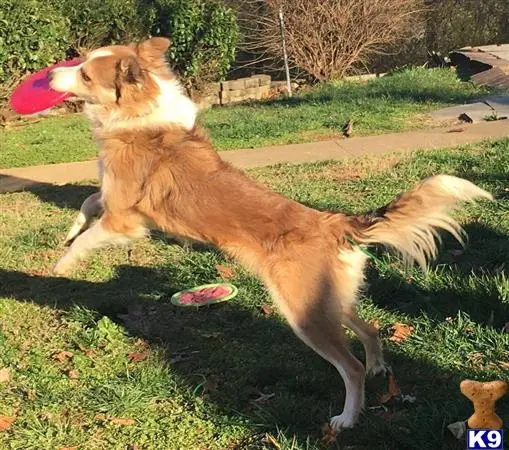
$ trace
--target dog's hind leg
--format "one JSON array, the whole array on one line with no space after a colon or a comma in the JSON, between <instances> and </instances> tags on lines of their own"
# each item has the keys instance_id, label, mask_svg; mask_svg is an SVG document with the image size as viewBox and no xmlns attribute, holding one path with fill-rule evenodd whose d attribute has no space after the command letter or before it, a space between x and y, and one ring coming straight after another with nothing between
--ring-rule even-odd
<instances>
[{"instance_id":1,"label":"dog's hind leg","mask_svg":"<svg viewBox=\"0 0 509 450\"><path fill-rule=\"evenodd\" d=\"M106 212L97 223L77 237L72 244L65 255L58 261L54 269L55 274L60 275L67 275L79 261L86 258L92 251L102 247L126 244L133 239L141 237L146 234L146 229L143 225L143 221L139 216L127 214L113 217Z\"/></svg>"},{"instance_id":2,"label":"dog's hind leg","mask_svg":"<svg viewBox=\"0 0 509 450\"><path fill-rule=\"evenodd\" d=\"M318 265L313 267L313 262L307 261L306 267L299 267L297 263L277 264L277 273L268 283L279 307L286 317L297 336L336 368L340 374L345 384L346 394L343 412L339 415L332 417L330 422L333 429L338 432L343 429L353 427L357 421L364 404L364 393L365 371L363 364L351 353L345 331L341 325L342 312L341 299L327 269L317 274L317 267L323 267L323 263L317 261Z\"/></svg>"},{"instance_id":3,"label":"dog's hind leg","mask_svg":"<svg viewBox=\"0 0 509 450\"><path fill-rule=\"evenodd\" d=\"M381 341L380 341L377 328L359 318L355 307L344 309L343 318L343 323L355 333L363 345L365 350L366 358L366 370L367 374L373 376L381 373L385 375L389 368L385 363L383 355Z\"/></svg>"},{"instance_id":4,"label":"dog's hind leg","mask_svg":"<svg viewBox=\"0 0 509 450\"><path fill-rule=\"evenodd\" d=\"M91 223L94 218L99 216L103 211L103 204L101 194L101 192L97 192L87 197L81 206L80 211L74 223L68 233L64 242L64 245L69 245L82 233L89 228Z\"/></svg>"}]
</instances>

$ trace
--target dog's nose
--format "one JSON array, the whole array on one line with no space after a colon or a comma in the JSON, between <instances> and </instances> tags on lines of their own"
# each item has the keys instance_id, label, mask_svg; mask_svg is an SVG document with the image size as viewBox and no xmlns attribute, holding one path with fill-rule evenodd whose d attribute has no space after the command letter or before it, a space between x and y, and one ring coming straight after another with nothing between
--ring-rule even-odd
<instances>
[{"instance_id":1,"label":"dog's nose","mask_svg":"<svg viewBox=\"0 0 509 450\"><path fill-rule=\"evenodd\" d=\"M53 71L49 71L51 72L48 72L47 76L48 82L51 82L53 80L54 76L54 75Z\"/></svg>"}]
</instances>

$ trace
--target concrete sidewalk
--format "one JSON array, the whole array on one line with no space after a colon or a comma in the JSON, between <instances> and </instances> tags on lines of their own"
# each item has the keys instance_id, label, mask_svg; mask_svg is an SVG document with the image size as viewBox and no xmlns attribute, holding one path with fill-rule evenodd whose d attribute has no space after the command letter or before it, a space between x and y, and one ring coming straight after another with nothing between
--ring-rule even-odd
<instances>
[{"instance_id":1,"label":"concrete sidewalk","mask_svg":"<svg viewBox=\"0 0 509 450\"><path fill-rule=\"evenodd\" d=\"M323 141L311 143L287 145L253 149L219 152L222 158L236 166L245 169L281 163L297 164L301 163L328 160L339 160L368 155L380 155L395 152L409 152L421 149L434 149L472 143L509 136L509 119L468 125L462 125L392 134ZM38 166L0 170L0 193L16 191L40 184L53 184L60 185L80 181L97 179L97 161L81 162Z\"/></svg>"}]
</instances>

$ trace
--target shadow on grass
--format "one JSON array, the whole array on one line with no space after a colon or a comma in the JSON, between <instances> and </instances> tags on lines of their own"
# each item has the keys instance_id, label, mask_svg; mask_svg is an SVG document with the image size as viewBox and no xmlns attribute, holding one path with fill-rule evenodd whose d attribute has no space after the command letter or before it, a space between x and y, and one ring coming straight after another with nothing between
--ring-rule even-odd
<instances>
[{"instance_id":1,"label":"shadow on grass","mask_svg":"<svg viewBox=\"0 0 509 450\"><path fill-rule=\"evenodd\" d=\"M21 272L0 270L0 296L69 310L78 305L98 312L122 323L131 335L141 337L166 349L167 360L183 384L208 401L217 405L228 415L247 418L263 432L274 432L276 428L285 429L289 435L295 434L300 445L305 449L307 437L320 438L319 425L342 408L344 392L343 385L336 371L297 339L289 328L274 317L258 314L235 302L198 309L177 308L169 303L170 295L179 288L171 283L171 269L158 270L126 266L119 266L115 279L102 283L51 277L32 276ZM415 395L418 400L415 404L398 410L389 421L377 411L368 407L378 405L377 394L386 391L385 381L377 379L368 381L367 394L367 411L357 428L342 433L337 448L369 449L421 449L426 441L427 448L464 449L464 443L455 440L445 428L447 424L466 418L471 412L471 404L459 394L458 383L470 375L468 370L445 372L430 362L412 358L399 352L386 351L386 356L396 373L403 392ZM175 355L184 352L192 357L188 360L174 362ZM217 387L203 391L203 380L211 380ZM364 360L359 342L353 341L354 352ZM259 401L262 394L269 395L269 401Z\"/></svg>"},{"instance_id":2,"label":"shadow on grass","mask_svg":"<svg viewBox=\"0 0 509 450\"><path fill-rule=\"evenodd\" d=\"M509 317L509 296L505 302L500 301L504 294L496 290L496 285L491 279L496 276L503 278L507 273L507 256L509 252L509 236L495 231L480 224L471 223L463 227L470 238L465 250L461 246L450 238L446 240L434 268L439 274L430 276L436 280L428 283L424 282L409 283L397 274L386 273L383 277L373 266L368 269L368 278L371 294L378 306L416 317L425 314L437 320L443 320L449 317L454 317L460 312L466 312L473 321L482 325L492 326L496 329L502 329Z\"/></svg>"}]
</instances>

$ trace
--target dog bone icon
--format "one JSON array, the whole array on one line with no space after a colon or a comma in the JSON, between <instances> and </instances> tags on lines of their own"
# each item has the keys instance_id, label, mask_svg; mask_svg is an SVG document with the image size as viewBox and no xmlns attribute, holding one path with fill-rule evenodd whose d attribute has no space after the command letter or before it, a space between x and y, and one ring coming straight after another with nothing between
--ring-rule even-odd
<instances>
[{"instance_id":1,"label":"dog bone icon","mask_svg":"<svg viewBox=\"0 0 509 450\"><path fill-rule=\"evenodd\" d=\"M499 399L506 393L508 387L506 382L501 380L488 382L482 382L470 380L463 380L460 384L460 389L463 395L473 402L474 409L474 413L467 421L469 428L474 429L489 429L493 430L502 428L503 422L499 416L495 413L495 402Z\"/></svg>"}]
</instances>

